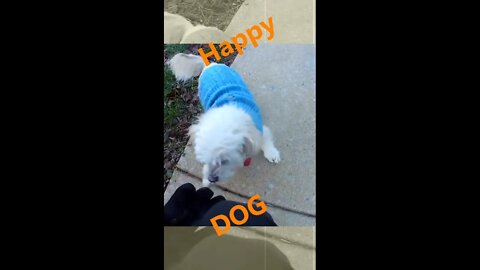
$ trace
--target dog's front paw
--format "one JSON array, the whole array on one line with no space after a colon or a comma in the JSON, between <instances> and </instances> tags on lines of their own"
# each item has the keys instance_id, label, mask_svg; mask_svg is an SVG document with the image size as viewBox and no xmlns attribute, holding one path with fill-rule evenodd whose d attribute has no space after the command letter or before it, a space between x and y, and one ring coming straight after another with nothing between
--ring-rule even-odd
<instances>
[{"instance_id":1,"label":"dog's front paw","mask_svg":"<svg viewBox=\"0 0 480 270\"><path fill-rule=\"evenodd\" d=\"M264 156L269 162L274 163L279 163L281 160L279 151L274 147L270 147L264 150Z\"/></svg>"},{"instance_id":2,"label":"dog's front paw","mask_svg":"<svg viewBox=\"0 0 480 270\"><path fill-rule=\"evenodd\" d=\"M211 183L208 179L202 179L202 186L205 187L209 187Z\"/></svg>"}]
</instances>

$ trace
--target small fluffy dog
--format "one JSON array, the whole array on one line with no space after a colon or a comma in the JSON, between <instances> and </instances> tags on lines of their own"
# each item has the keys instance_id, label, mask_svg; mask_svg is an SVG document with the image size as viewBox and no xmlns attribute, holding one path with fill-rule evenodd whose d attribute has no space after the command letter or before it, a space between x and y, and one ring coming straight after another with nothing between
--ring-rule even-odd
<instances>
[{"instance_id":1,"label":"small fluffy dog","mask_svg":"<svg viewBox=\"0 0 480 270\"><path fill-rule=\"evenodd\" d=\"M217 28L200 25L195 26L182 16L175 14L164 12L164 43L190 43L207 43L211 42L216 43L220 43L228 39L227 35L223 32Z\"/></svg>"},{"instance_id":2,"label":"small fluffy dog","mask_svg":"<svg viewBox=\"0 0 480 270\"><path fill-rule=\"evenodd\" d=\"M199 81L199 96L201 104L205 112L199 117L198 122L190 127L188 135L193 136L196 159L203 164L203 185L207 186L211 183L227 180L232 177L237 169L250 164L252 156L256 155L261 148L266 159L274 164L280 162L280 154L274 145L272 133L263 123L260 110L257 105L253 96L239 74L224 64L211 63L207 67L200 56L180 53L175 56L167 63L178 81L185 81L201 74Z\"/></svg>"}]
</instances>

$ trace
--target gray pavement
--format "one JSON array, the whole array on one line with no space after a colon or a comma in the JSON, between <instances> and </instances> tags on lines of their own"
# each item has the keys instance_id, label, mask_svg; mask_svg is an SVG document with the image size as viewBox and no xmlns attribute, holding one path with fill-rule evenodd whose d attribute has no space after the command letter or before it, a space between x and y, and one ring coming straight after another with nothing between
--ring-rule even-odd
<instances>
[{"instance_id":1,"label":"gray pavement","mask_svg":"<svg viewBox=\"0 0 480 270\"><path fill-rule=\"evenodd\" d=\"M255 194L259 194L262 200L266 202L270 212L277 224L281 226L315 226L315 194L315 97L315 46L311 44L265 44L255 48L248 46L244 54L237 56L232 66L242 76L254 95L262 112L264 122L271 130L275 139L275 145L281 154L282 160L279 164L271 164L263 157L262 153L254 157L250 166L240 170L231 181L211 186L215 194L220 194L231 200L245 202ZM201 187L201 164L196 161L193 152L193 148L190 141L185 150L184 155L176 165L180 170L176 170L165 193L165 204L177 187L186 182L190 182L197 187ZM191 177L181 171L187 172L196 177Z\"/></svg>"},{"instance_id":2,"label":"gray pavement","mask_svg":"<svg viewBox=\"0 0 480 270\"><path fill-rule=\"evenodd\" d=\"M263 239L273 244L285 254L294 269L311 270L315 269L315 227L302 227L304 228L295 227L231 227L228 235L236 236L249 239ZM282 234L283 237L274 236L275 233ZM298 242L292 242L297 240L301 240Z\"/></svg>"},{"instance_id":3,"label":"gray pavement","mask_svg":"<svg viewBox=\"0 0 480 270\"><path fill-rule=\"evenodd\" d=\"M311 270L315 269L315 249L316 251L315 240L316 234L315 227L230 227L226 235L232 236L244 239L251 239L262 240L273 245L281 251L286 257L294 269L301 270ZM178 244L189 245L188 241L192 241L192 245L196 241L194 235L190 238L184 236L191 235L190 227L164 227L164 233L172 239L182 239ZM223 249L223 256L227 256L238 257L238 254L225 252L227 251L236 252L236 248L228 244L221 247L223 238L214 234L204 238L199 245L211 247L213 243L216 249ZM188 254L181 262L170 269L186 269L185 265L194 265L199 262L192 260L188 261ZM164 250L165 258L172 260L167 264L172 266L177 253L171 253L171 247L167 245ZM269 245L265 245L263 257L265 264L272 263L271 259L267 255L267 249L273 247ZM170 242L170 244L174 244L178 248L176 243ZM197 228L198 231L203 228ZM268 268L266 264L264 269Z\"/></svg>"},{"instance_id":4,"label":"gray pavement","mask_svg":"<svg viewBox=\"0 0 480 270\"><path fill-rule=\"evenodd\" d=\"M292 226L292 224L296 224L296 226L315 226L315 217L305 215L290 211L268 204L267 207L269 212L273 217L275 222L280 226ZM186 183L190 183L194 185L196 189L202 188L201 180L193 177L178 170L176 170L173 175L166 191L164 194L164 205L166 204L173 194L177 188ZM247 203L248 199L247 197L236 195L238 194L219 188L214 185L208 187L214 192L215 196L220 195L224 196L227 200L238 201L238 202ZM261 198L262 202L263 200L262 196Z\"/></svg>"},{"instance_id":5,"label":"gray pavement","mask_svg":"<svg viewBox=\"0 0 480 270\"><path fill-rule=\"evenodd\" d=\"M290 43L313 44L315 39L315 0L246 0L237 12L230 23L225 32L229 36L234 36L245 31L254 25L258 25L262 21L268 24L267 18L272 17L275 31L275 36L272 40L267 41L266 36L267 32L263 29L264 35L258 42L261 43Z\"/></svg>"}]
</instances>

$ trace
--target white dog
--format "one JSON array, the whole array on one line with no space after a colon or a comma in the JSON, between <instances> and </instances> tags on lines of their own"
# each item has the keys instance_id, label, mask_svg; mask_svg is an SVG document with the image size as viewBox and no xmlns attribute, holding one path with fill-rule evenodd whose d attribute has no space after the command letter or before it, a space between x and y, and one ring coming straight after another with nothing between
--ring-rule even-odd
<instances>
[{"instance_id":1,"label":"white dog","mask_svg":"<svg viewBox=\"0 0 480 270\"><path fill-rule=\"evenodd\" d=\"M211 183L227 180L232 177L237 169L244 166L248 166L251 161L251 157L257 154L261 148L266 159L273 163L278 163L281 155L274 145L272 135L269 129L263 125L260 111L252 95L238 73L226 65L213 63L206 67L200 56L188 54L176 54L168 63L178 81L185 81L201 74L199 81L199 93L200 101L205 111L199 118L197 123L190 127L189 134L193 136L196 159L203 164L203 185L207 186Z\"/></svg>"},{"instance_id":2,"label":"white dog","mask_svg":"<svg viewBox=\"0 0 480 270\"><path fill-rule=\"evenodd\" d=\"M195 26L182 16L175 14L164 12L164 43L168 44L173 43L177 44L180 43L186 43L190 44L195 43L207 43L211 42L216 43L220 43L228 39L228 36L223 32L217 28L200 25Z\"/></svg>"}]
</instances>

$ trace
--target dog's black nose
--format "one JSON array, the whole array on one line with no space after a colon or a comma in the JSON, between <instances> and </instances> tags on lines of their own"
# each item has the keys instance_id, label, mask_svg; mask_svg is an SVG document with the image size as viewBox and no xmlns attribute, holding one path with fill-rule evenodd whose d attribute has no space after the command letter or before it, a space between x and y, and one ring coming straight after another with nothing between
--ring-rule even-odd
<instances>
[{"instance_id":1,"label":"dog's black nose","mask_svg":"<svg viewBox=\"0 0 480 270\"><path fill-rule=\"evenodd\" d=\"M209 176L208 180L213 183L213 182L217 182L219 178L217 177L219 176Z\"/></svg>"}]
</instances>

